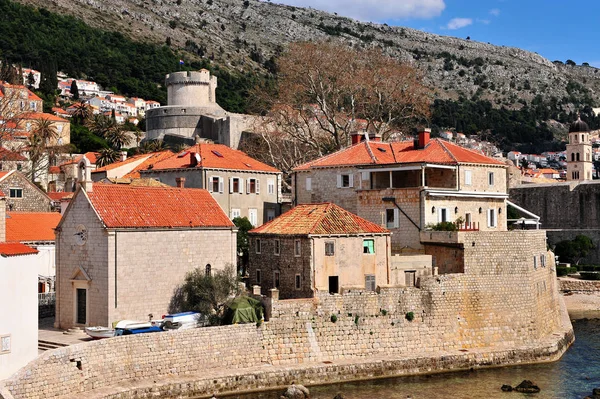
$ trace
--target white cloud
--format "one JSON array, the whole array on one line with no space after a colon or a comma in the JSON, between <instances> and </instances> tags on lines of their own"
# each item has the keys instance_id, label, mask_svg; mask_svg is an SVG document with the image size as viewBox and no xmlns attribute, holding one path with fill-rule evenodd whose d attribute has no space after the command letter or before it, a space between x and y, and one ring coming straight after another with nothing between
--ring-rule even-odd
<instances>
[{"instance_id":1,"label":"white cloud","mask_svg":"<svg viewBox=\"0 0 600 399\"><path fill-rule=\"evenodd\" d=\"M379 22L411 18L426 19L435 17L440 15L445 8L445 0L330 0L326 1L320 0L274 0L278 2L289 5L301 7L311 7L315 9L330 12L364 21L368 21Z\"/></svg>"},{"instance_id":2,"label":"white cloud","mask_svg":"<svg viewBox=\"0 0 600 399\"><path fill-rule=\"evenodd\" d=\"M477 22L485 25L488 25L492 22L488 19L477 19Z\"/></svg>"},{"instance_id":3,"label":"white cloud","mask_svg":"<svg viewBox=\"0 0 600 399\"><path fill-rule=\"evenodd\" d=\"M489 14L493 15L494 16L499 16L500 14L500 9L496 8L489 10Z\"/></svg>"},{"instance_id":4,"label":"white cloud","mask_svg":"<svg viewBox=\"0 0 600 399\"><path fill-rule=\"evenodd\" d=\"M450 20L446 26L445 27L446 29L453 30L463 28L472 24L473 20L470 18L455 18L451 20Z\"/></svg>"}]
</instances>

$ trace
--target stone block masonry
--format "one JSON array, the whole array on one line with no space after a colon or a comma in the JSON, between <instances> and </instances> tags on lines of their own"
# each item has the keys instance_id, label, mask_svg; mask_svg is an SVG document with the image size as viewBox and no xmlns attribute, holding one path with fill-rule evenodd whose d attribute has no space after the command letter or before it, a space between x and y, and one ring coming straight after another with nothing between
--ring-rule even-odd
<instances>
[{"instance_id":1,"label":"stone block masonry","mask_svg":"<svg viewBox=\"0 0 600 399\"><path fill-rule=\"evenodd\" d=\"M315 298L294 300L267 300L271 318L258 327L253 324L203 328L184 331L114 338L55 350L45 353L5 382L4 399L38 399L50 397L122 398L171 397L209 397L214 393L277 388L293 381L314 384L482 367L557 360L572 341L572 328L558 294L554 270L549 267L532 267L529 255L513 258L506 255L516 242L507 234L496 237L497 255L505 258L480 259L478 268L474 261L477 257L466 252L465 269L471 273L422 277L420 287L378 287L378 293L352 289L340 295L317 294ZM543 232L517 238L536 249L543 240ZM414 320L407 321L407 312L414 313Z\"/></svg>"}]
</instances>

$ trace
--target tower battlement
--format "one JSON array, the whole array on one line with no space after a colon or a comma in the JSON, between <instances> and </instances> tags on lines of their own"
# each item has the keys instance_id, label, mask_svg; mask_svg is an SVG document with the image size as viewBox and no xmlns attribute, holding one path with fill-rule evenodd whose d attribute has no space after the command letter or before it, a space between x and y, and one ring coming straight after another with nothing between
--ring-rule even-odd
<instances>
[{"instance_id":1,"label":"tower battlement","mask_svg":"<svg viewBox=\"0 0 600 399\"><path fill-rule=\"evenodd\" d=\"M204 106L216 104L217 76L211 76L209 70L203 69L199 71L184 71L171 73L166 76L165 81L168 92L168 105Z\"/></svg>"}]
</instances>

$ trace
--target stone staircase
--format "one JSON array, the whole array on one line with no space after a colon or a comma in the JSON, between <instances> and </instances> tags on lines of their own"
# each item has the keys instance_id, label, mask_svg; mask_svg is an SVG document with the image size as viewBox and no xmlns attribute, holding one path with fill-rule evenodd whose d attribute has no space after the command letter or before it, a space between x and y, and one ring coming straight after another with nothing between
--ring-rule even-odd
<instances>
[{"instance_id":1,"label":"stone staircase","mask_svg":"<svg viewBox=\"0 0 600 399\"><path fill-rule=\"evenodd\" d=\"M44 351L55 349L63 347L68 346L67 344L55 342L44 340L38 340L38 350L43 352Z\"/></svg>"}]
</instances>

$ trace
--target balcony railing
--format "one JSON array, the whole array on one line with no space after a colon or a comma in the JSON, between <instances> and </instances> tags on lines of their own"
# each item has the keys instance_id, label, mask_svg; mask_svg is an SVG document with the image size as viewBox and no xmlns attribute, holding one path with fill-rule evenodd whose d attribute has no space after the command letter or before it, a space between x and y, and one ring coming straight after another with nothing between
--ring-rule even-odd
<instances>
[{"instance_id":1,"label":"balcony railing","mask_svg":"<svg viewBox=\"0 0 600 399\"><path fill-rule=\"evenodd\" d=\"M476 223L464 223L458 224L458 231L479 231L479 224L478 222Z\"/></svg>"},{"instance_id":2,"label":"balcony railing","mask_svg":"<svg viewBox=\"0 0 600 399\"><path fill-rule=\"evenodd\" d=\"M38 293L38 305L51 305L55 303L56 299L56 292L47 292L45 293Z\"/></svg>"}]
</instances>

